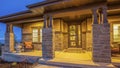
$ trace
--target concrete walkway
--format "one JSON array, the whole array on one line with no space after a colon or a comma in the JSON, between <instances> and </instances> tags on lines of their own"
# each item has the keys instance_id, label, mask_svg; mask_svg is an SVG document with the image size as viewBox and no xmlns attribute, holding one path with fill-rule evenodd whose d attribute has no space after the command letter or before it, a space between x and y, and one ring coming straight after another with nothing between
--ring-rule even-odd
<instances>
[{"instance_id":1,"label":"concrete walkway","mask_svg":"<svg viewBox=\"0 0 120 68\"><path fill-rule=\"evenodd\" d=\"M64 68L62 67L54 66L46 65L39 64L33 67L34 68Z\"/></svg>"}]
</instances>

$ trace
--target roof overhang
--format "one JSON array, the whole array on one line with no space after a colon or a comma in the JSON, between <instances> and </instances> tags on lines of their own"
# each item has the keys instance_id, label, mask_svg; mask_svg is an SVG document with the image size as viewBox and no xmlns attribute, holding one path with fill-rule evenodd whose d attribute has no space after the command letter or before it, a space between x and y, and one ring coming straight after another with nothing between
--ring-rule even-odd
<instances>
[{"instance_id":1,"label":"roof overhang","mask_svg":"<svg viewBox=\"0 0 120 68\"><path fill-rule=\"evenodd\" d=\"M55 18L56 17L59 17L71 14L79 14L77 13L81 14L79 13L84 14L89 14L91 13L91 9L95 7L104 6L108 6L108 12L112 14L115 12L120 10L120 5L117 3L120 2L119 0L83 0L79 1L81 0L77 0L75 1L77 2L73 2L76 0L74 0L49 0L45 1L38 3L26 6L30 9L22 12L21 12L5 16L1 17L0 18L0 22L10 22L17 21L15 22L22 20L35 17L39 17L40 19L43 18L44 13L45 14L53 14ZM29 20L30 21L25 21L27 22L31 21Z\"/></svg>"}]
</instances>

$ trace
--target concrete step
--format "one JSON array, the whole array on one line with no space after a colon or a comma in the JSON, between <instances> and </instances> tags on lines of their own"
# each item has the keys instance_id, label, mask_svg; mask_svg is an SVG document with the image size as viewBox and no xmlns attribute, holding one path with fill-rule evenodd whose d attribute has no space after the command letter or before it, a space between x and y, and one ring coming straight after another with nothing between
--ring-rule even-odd
<instances>
[{"instance_id":1,"label":"concrete step","mask_svg":"<svg viewBox=\"0 0 120 68\"><path fill-rule=\"evenodd\" d=\"M49 60L40 59L39 62L41 64L50 65L54 66L58 66L62 68L117 68L115 66L110 63L98 63L90 64L91 63L88 64L78 63L74 63L70 62L72 63L68 62L63 62L59 61L61 62L57 61Z\"/></svg>"},{"instance_id":2,"label":"concrete step","mask_svg":"<svg viewBox=\"0 0 120 68\"><path fill-rule=\"evenodd\" d=\"M65 49L64 52L77 53L86 53L84 52L86 51L81 48L67 48L69 49Z\"/></svg>"}]
</instances>

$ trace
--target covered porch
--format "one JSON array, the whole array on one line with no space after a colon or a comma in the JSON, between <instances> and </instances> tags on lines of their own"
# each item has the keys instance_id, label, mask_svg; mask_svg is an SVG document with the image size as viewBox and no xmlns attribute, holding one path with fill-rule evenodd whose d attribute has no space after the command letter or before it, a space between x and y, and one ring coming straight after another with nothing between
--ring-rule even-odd
<instances>
[{"instance_id":1,"label":"covered porch","mask_svg":"<svg viewBox=\"0 0 120 68\"><path fill-rule=\"evenodd\" d=\"M9 58L8 55L13 59L12 62L14 59L19 60L15 57L20 57L20 56L29 60L29 56L34 61L36 58L39 63L47 63L46 60L54 63L55 62L71 63L78 64L82 64L80 63L91 65L100 66L94 63L97 63L95 62L105 63L120 62L119 57L111 57L111 30L110 32L111 27L111 23L108 22L107 14L107 10L108 8L106 4L102 2L97 5L89 4L91 6L84 6L75 8L61 9L61 11L57 10L53 12L52 11L56 9L57 9L57 7L52 10L46 10L46 12L45 14L40 17L42 18L37 17L27 18L23 20L22 19L17 21L9 22L7 23L6 36L6 41L3 52L3 58ZM14 44L14 37L13 26L20 26L18 27L22 28L22 43L26 42L30 42L34 45L33 47L35 48L30 51L25 51L26 49L18 53L16 53L16 49L15 48L16 44ZM39 9L39 7L35 9L34 10L34 11ZM57 6L60 6L62 4L57 4ZM52 8L55 6L49 6ZM48 9L49 7L45 8ZM36 12L39 13L40 11ZM41 9L40 9L41 11L43 10ZM13 56L14 54L14 58Z\"/></svg>"}]
</instances>

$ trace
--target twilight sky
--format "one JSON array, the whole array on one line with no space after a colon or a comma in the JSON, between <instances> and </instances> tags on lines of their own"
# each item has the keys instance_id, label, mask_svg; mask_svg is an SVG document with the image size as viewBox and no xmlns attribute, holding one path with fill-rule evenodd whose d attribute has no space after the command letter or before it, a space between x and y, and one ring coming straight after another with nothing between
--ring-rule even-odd
<instances>
[{"instance_id":1,"label":"twilight sky","mask_svg":"<svg viewBox=\"0 0 120 68\"><path fill-rule=\"evenodd\" d=\"M32 4L43 1L44 0L0 0L0 16L2 16L14 13L22 11L27 10L26 6L30 4ZM4 36L6 28L6 25L0 22L0 40L4 40ZM16 27L14 27L14 32L17 38L17 39L21 39L21 29Z\"/></svg>"}]
</instances>

